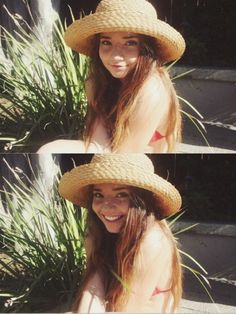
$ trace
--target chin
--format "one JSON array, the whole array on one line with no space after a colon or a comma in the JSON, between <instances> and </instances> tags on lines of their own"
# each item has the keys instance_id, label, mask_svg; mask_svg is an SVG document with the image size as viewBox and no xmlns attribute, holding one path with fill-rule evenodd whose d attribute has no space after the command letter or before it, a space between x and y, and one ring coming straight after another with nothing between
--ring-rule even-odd
<instances>
[{"instance_id":1,"label":"chin","mask_svg":"<svg viewBox=\"0 0 236 314\"><path fill-rule=\"evenodd\" d=\"M110 233L117 234L121 232L121 227L122 229L123 223L122 225L118 225L114 226L105 225L106 230Z\"/></svg>"},{"instance_id":2,"label":"chin","mask_svg":"<svg viewBox=\"0 0 236 314\"><path fill-rule=\"evenodd\" d=\"M121 221L114 223L110 223L106 221L103 218L102 221L106 229L109 233L116 234L120 233L124 225L124 223L125 215L121 220Z\"/></svg>"},{"instance_id":3,"label":"chin","mask_svg":"<svg viewBox=\"0 0 236 314\"><path fill-rule=\"evenodd\" d=\"M128 75L126 74L119 74L121 75L117 74L111 74L114 78L119 79L123 79Z\"/></svg>"},{"instance_id":4,"label":"chin","mask_svg":"<svg viewBox=\"0 0 236 314\"><path fill-rule=\"evenodd\" d=\"M120 233L120 228L107 228L106 226L106 229L109 233L116 234Z\"/></svg>"}]
</instances>

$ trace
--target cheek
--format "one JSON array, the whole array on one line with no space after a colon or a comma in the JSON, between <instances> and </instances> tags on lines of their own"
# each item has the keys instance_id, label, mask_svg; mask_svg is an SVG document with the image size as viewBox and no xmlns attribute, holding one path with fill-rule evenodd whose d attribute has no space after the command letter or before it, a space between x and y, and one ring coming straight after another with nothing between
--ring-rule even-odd
<instances>
[{"instance_id":1,"label":"cheek","mask_svg":"<svg viewBox=\"0 0 236 314\"><path fill-rule=\"evenodd\" d=\"M99 56L102 60L102 51L100 47L99 48L98 53L99 51Z\"/></svg>"},{"instance_id":2,"label":"cheek","mask_svg":"<svg viewBox=\"0 0 236 314\"><path fill-rule=\"evenodd\" d=\"M126 214L128 213L130 206L130 201L128 200L126 201L125 201L121 204L123 213Z\"/></svg>"},{"instance_id":3,"label":"cheek","mask_svg":"<svg viewBox=\"0 0 236 314\"><path fill-rule=\"evenodd\" d=\"M137 59L139 57L140 53L140 48L138 47L133 47L126 50L126 55L131 58L133 59Z\"/></svg>"},{"instance_id":4,"label":"cheek","mask_svg":"<svg viewBox=\"0 0 236 314\"><path fill-rule=\"evenodd\" d=\"M98 205L96 201L93 201L92 204L92 209L98 216L99 207L99 203Z\"/></svg>"},{"instance_id":5,"label":"cheek","mask_svg":"<svg viewBox=\"0 0 236 314\"><path fill-rule=\"evenodd\" d=\"M106 61L108 53L105 51L103 51L105 50L100 47L99 50L99 56L102 62L104 63Z\"/></svg>"},{"instance_id":6,"label":"cheek","mask_svg":"<svg viewBox=\"0 0 236 314\"><path fill-rule=\"evenodd\" d=\"M139 53L137 52L130 52L128 53L126 58L128 63L130 64L128 65L135 66L137 64L139 56Z\"/></svg>"}]
</instances>

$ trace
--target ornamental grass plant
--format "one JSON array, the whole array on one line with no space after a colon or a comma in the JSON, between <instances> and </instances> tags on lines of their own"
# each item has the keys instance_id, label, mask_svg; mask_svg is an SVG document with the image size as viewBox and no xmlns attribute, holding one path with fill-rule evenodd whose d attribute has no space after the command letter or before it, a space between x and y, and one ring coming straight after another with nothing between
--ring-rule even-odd
<instances>
[{"instance_id":1,"label":"ornamental grass plant","mask_svg":"<svg viewBox=\"0 0 236 314\"><path fill-rule=\"evenodd\" d=\"M35 151L43 144L49 141L61 138L76 138L83 133L85 116L87 111L87 101L85 95L84 84L87 71L87 60L84 56L74 53L71 49L67 47L64 41L63 36L66 25L63 25L58 16L54 23L52 37L48 39L40 29L33 29L26 22L21 20L20 17L13 15L9 14L15 25L16 30L14 36L3 27L3 34L2 39L5 44L5 50L6 58L5 62L0 62L0 97L7 100L8 104L0 104L0 139L1 151L5 150L30 152Z\"/></svg>"},{"instance_id":2,"label":"ornamental grass plant","mask_svg":"<svg viewBox=\"0 0 236 314\"><path fill-rule=\"evenodd\" d=\"M85 253L84 244L86 213L83 208L76 208L69 202L60 197L57 190L57 185L60 174L56 175L52 187L45 189L45 181L43 177L37 176L32 172L31 179L19 169L13 169L9 165L15 184L5 180L5 189L1 193L3 205L8 213L0 215L0 301L0 312L53 312L68 311L81 278L85 265Z\"/></svg>"}]
</instances>

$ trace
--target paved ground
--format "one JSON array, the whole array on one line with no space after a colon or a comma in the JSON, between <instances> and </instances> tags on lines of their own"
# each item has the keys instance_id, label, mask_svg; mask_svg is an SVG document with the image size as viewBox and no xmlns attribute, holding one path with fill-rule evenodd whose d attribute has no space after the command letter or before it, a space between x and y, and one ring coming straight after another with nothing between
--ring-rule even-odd
<instances>
[{"instance_id":1,"label":"paved ground","mask_svg":"<svg viewBox=\"0 0 236 314\"><path fill-rule=\"evenodd\" d=\"M180 144L178 148L178 152L183 153L236 153L236 127L220 124L222 125L213 125L206 123L204 125L206 129L206 133L204 133L208 143L207 144L203 137L192 123L188 121L184 121L183 138L183 144Z\"/></svg>"},{"instance_id":2,"label":"paved ground","mask_svg":"<svg viewBox=\"0 0 236 314\"><path fill-rule=\"evenodd\" d=\"M194 144L194 141L192 141L192 144L180 143L177 149L178 154L179 153L214 153L221 154L221 153L225 154L229 154L236 153L236 150L220 148L221 147L215 147L209 146L211 147L206 146L202 146L200 145Z\"/></svg>"},{"instance_id":3,"label":"paved ground","mask_svg":"<svg viewBox=\"0 0 236 314\"><path fill-rule=\"evenodd\" d=\"M178 313L215 313L230 313L235 314L236 312L236 306L230 306L214 303L216 304L211 303L199 302L191 301L183 299L182 301L180 311L179 309Z\"/></svg>"}]
</instances>

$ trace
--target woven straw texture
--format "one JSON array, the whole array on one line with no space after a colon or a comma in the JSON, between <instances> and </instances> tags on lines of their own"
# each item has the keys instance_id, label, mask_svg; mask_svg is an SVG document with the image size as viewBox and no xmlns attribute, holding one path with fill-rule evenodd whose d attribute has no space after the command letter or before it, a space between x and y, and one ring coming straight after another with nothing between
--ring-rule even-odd
<instances>
[{"instance_id":1,"label":"woven straw texture","mask_svg":"<svg viewBox=\"0 0 236 314\"><path fill-rule=\"evenodd\" d=\"M153 165L150 159L145 154L104 154L100 155L95 155L90 163L75 168L63 175L59 184L59 191L62 196L73 203L87 208L89 186L95 184L105 183L122 184L142 188L153 192L157 202L157 206L162 209L164 216L163 218L172 214L179 210L181 206L181 196L175 187L170 183L161 177L155 174Z\"/></svg>"},{"instance_id":2,"label":"woven straw texture","mask_svg":"<svg viewBox=\"0 0 236 314\"><path fill-rule=\"evenodd\" d=\"M168 24L158 19L158 17L155 9L147 0L104 0L99 3L96 12L72 23L65 32L65 41L69 47L78 52L87 55L91 55L92 40L95 34L106 32L113 32L118 31L129 32L146 35L156 38L157 47L159 52L159 56L160 62L165 63L180 58L184 52L185 48L185 42L181 34Z\"/></svg>"}]
</instances>

